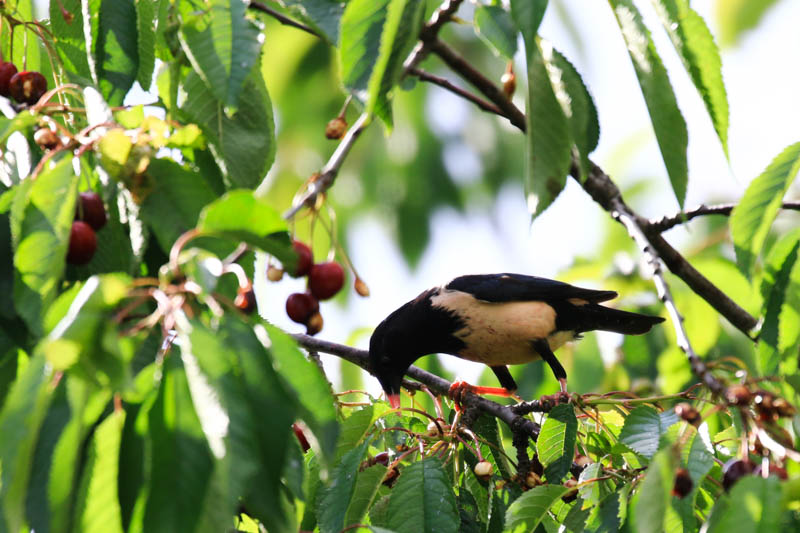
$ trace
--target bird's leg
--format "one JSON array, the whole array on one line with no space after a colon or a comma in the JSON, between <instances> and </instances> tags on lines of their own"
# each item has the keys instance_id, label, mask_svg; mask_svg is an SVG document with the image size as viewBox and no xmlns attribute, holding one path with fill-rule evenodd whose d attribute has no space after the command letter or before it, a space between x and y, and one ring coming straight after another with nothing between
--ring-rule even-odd
<instances>
[{"instance_id":1,"label":"bird's leg","mask_svg":"<svg viewBox=\"0 0 800 533\"><path fill-rule=\"evenodd\" d=\"M539 401L552 401L556 403L565 403L569 401L569 395L567 391L567 379L566 372L550 348L549 344L546 339L540 339L532 342L532 346L539 354L542 358L551 368L560 385L560 392L553 395L542 396Z\"/></svg>"},{"instance_id":2,"label":"bird's leg","mask_svg":"<svg viewBox=\"0 0 800 533\"><path fill-rule=\"evenodd\" d=\"M463 411L462 404L463 396L464 392L469 392L480 395L487 394L518 399L515 393L515 389L509 390L503 387L495 387L475 386L463 381L456 381L449 388L448 395L454 402L455 408L457 412Z\"/></svg>"}]
</instances>

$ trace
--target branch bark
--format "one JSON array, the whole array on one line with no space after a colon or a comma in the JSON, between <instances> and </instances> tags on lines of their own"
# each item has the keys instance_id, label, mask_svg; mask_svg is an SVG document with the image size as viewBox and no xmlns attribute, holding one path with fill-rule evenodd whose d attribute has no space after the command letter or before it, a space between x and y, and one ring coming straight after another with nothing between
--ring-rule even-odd
<instances>
[{"instance_id":1,"label":"branch bark","mask_svg":"<svg viewBox=\"0 0 800 533\"><path fill-rule=\"evenodd\" d=\"M701 216L714 215L718 215L729 216L736 205L732 203L708 206L702 205L692 210L680 213L670 216L665 216L658 220L649 220L649 227L654 231L663 232L683 223ZM786 210L796 210L800 211L800 202L783 202L781 207Z\"/></svg>"}]
</instances>

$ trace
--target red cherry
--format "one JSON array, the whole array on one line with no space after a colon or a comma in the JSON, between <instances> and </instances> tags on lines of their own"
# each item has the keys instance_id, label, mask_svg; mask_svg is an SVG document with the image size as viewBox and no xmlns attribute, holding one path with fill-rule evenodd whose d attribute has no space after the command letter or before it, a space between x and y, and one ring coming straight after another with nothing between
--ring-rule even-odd
<instances>
[{"instance_id":1,"label":"red cherry","mask_svg":"<svg viewBox=\"0 0 800 533\"><path fill-rule=\"evenodd\" d=\"M752 474L754 467L753 463L748 459L743 460L734 458L726 462L723 466L723 475L722 484L725 491L729 491L732 486L743 476Z\"/></svg>"},{"instance_id":2,"label":"red cherry","mask_svg":"<svg viewBox=\"0 0 800 533\"><path fill-rule=\"evenodd\" d=\"M309 277L309 286L312 294L319 300L325 300L334 296L342 287L344 283L344 272L342 267L336 262L327 262L313 265Z\"/></svg>"},{"instance_id":3,"label":"red cherry","mask_svg":"<svg viewBox=\"0 0 800 533\"><path fill-rule=\"evenodd\" d=\"M16 66L9 62L0 62L0 95L7 97L11 96L10 95L9 88L9 83L11 78L18 72Z\"/></svg>"},{"instance_id":4,"label":"red cherry","mask_svg":"<svg viewBox=\"0 0 800 533\"><path fill-rule=\"evenodd\" d=\"M240 287L234 300L234 305L246 314L250 314L255 310L257 305L254 290L252 286L244 287L245 288Z\"/></svg>"},{"instance_id":5,"label":"red cherry","mask_svg":"<svg viewBox=\"0 0 800 533\"><path fill-rule=\"evenodd\" d=\"M47 91L47 81L41 73L33 71L23 71L16 74L9 80L9 91L12 97L17 101L21 103L26 103L30 105L36 104L44 93Z\"/></svg>"},{"instance_id":6,"label":"red cherry","mask_svg":"<svg viewBox=\"0 0 800 533\"><path fill-rule=\"evenodd\" d=\"M319 308L319 303L310 293L293 293L286 299L286 311L289 318L295 322L302 324L306 324L311 316L317 312Z\"/></svg>"},{"instance_id":7,"label":"red cherry","mask_svg":"<svg viewBox=\"0 0 800 533\"><path fill-rule=\"evenodd\" d=\"M67 257L67 262L74 265L84 265L90 262L97 248L97 242L95 232L89 224L81 221L75 221L72 225L70 234L69 247Z\"/></svg>"},{"instance_id":8,"label":"red cherry","mask_svg":"<svg viewBox=\"0 0 800 533\"><path fill-rule=\"evenodd\" d=\"M301 426L295 422L292 426L293 431L304 453L310 449L310 446Z\"/></svg>"},{"instance_id":9,"label":"red cherry","mask_svg":"<svg viewBox=\"0 0 800 533\"><path fill-rule=\"evenodd\" d=\"M80 192L79 199L80 205L76 205L76 211L75 218L88 223L96 232L106 225L107 219L105 208L101 197L96 192Z\"/></svg>"},{"instance_id":10,"label":"red cherry","mask_svg":"<svg viewBox=\"0 0 800 533\"><path fill-rule=\"evenodd\" d=\"M678 468L676 472L672 491L672 495L681 498L686 497L692 490L694 485L690 475L686 468Z\"/></svg>"},{"instance_id":11,"label":"red cherry","mask_svg":"<svg viewBox=\"0 0 800 533\"><path fill-rule=\"evenodd\" d=\"M297 253L298 257L297 263L294 272L290 272L291 277L302 277L308 275L313 265L313 254L310 247L300 241L294 240L292 245L295 252Z\"/></svg>"}]
</instances>

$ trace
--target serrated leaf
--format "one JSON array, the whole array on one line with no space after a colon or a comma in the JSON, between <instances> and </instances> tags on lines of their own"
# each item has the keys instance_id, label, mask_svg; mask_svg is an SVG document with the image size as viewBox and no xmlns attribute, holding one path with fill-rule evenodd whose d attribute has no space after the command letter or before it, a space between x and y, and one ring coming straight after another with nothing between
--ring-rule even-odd
<instances>
[{"instance_id":1,"label":"serrated leaf","mask_svg":"<svg viewBox=\"0 0 800 533\"><path fill-rule=\"evenodd\" d=\"M781 530L780 524L783 510L781 485L777 477L744 476L732 487L729 495L718 500L711 515L716 515L717 506L721 506L725 510L713 523L709 529L709 533L767 533Z\"/></svg>"},{"instance_id":2,"label":"serrated leaf","mask_svg":"<svg viewBox=\"0 0 800 533\"><path fill-rule=\"evenodd\" d=\"M720 30L722 44L726 46L736 44L746 31L756 27L770 8L775 4L777 0L726 0L716 2L716 16Z\"/></svg>"},{"instance_id":3,"label":"serrated leaf","mask_svg":"<svg viewBox=\"0 0 800 533\"><path fill-rule=\"evenodd\" d=\"M341 423L339 436L337 444L336 457L341 458L347 451L360 444L362 439L366 434L373 423L379 415L378 411L378 404L370 405L354 411L346 418Z\"/></svg>"},{"instance_id":4,"label":"serrated leaf","mask_svg":"<svg viewBox=\"0 0 800 533\"><path fill-rule=\"evenodd\" d=\"M148 224L162 249L168 251L179 236L195 226L203 208L217 197L199 173L188 170L175 162L164 159L157 159L150 162L147 173L148 177L152 179L152 190L147 196L141 206L140 216L143 221Z\"/></svg>"},{"instance_id":5,"label":"serrated leaf","mask_svg":"<svg viewBox=\"0 0 800 533\"><path fill-rule=\"evenodd\" d=\"M510 0L511 14L514 22L522 34L523 38L528 46L528 42L533 42L537 35L538 29L544 16L548 4L548 0Z\"/></svg>"},{"instance_id":6,"label":"serrated leaf","mask_svg":"<svg viewBox=\"0 0 800 533\"><path fill-rule=\"evenodd\" d=\"M526 492L512 503L507 510L505 520L507 530L516 531L518 527L524 526L523 532L533 532L552 505L562 497L569 489L560 485L539 485Z\"/></svg>"},{"instance_id":7,"label":"serrated leaf","mask_svg":"<svg viewBox=\"0 0 800 533\"><path fill-rule=\"evenodd\" d=\"M573 406L569 404L556 405L549 413L542 427L537 443L537 451L540 463L544 466L546 479L550 483L560 483L561 479L568 473L572 462L577 434L577 419L575 415Z\"/></svg>"},{"instance_id":8,"label":"serrated leaf","mask_svg":"<svg viewBox=\"0 0 800 533\"><path fill-rule=\"evenodd\" d=\"M402 76L404 60L416 42L424 13L425 3L421 0L391 0L388 6L385 23L381 33L379 52L370 76L368 87L368 96L365 107L366 113L374 113L381 118L389 131L393 128L392 112L390 100L393 89Z\"/></svg>"},{"instance_id":9,"label":"serrated leaf","mask_svg":"<svg viewBox=\"0 0 800 533\"><path fill-rule=\"evenodd\" d=\"M635 511L636 530L642 533L660 533L664 531L664 525L668 507L670 502L670 494L674 483L675 467L670 450L664 450L654 456L648 468L644 479L639 490L639 496Z\"/></svg>"},{"instance_id":10,"label":"serrated leaf","mask_svg":"<svg viewBox=\"0 0 800 533\"><path fill-rule=\"evenodd\" d=\"M296 342L283 331L269 324L264 324L269 335L275 368L279 375L291 386L302 409L301 417L305 420L319 441L324 456L329 460L334 457L339 429L335 404L330 385L316 364L308 360L298 348Z\"/></svg>"},{"instance_id":11,"label":"serrated leaf","mask_svg":"<svg viewBox=\"0 0 800 533\"><path fill-rule=\"evenodd\" d=\"M31 358L26 368L13 385L0 412L0 433L3 437L0 441L0 501L4 502L0 510L0 527L7 531L21 531L24 522L25 500L30 473L31 463L39 430L46 414L49 403L52 397L52 388L48 385L54 371L47 365L44 356L39 355Z\"/></svg>"},{"instance_id":12,"label":"serrated leaf","mask_svg":"<svg viewBox=\"0 0 800 533\"><path fill-rule=\"evenodd\" d=\"M680 206L684 204L688 181L687 151L688 139L686 124L681 113L666 71L657 52L649 31L645 25L638 10L630 0L609 0L629 52L650 117L651 121L675 196Z\"/></svg>"},{"instance_id":13,"label":"serrated leaf","mask_svg":"<svg viewBox=\"0 0 800 533\"><path fill-rule=\"evenodd\" d=\"M553 57L552 48L548 43L525 39L528 83L526 126L526 150L525 183L528 208L533 218L542 213L556 198L564 188L571 162L572 148L572 141L568 122L555 90L548 70Z\"/></svg>"},{"instance_id":14,"label":"serrated leaf","mask_svg":"<svg viewBox=\"0 0 800 533\"><path fill-rule=\"evenodd\" d=\"M370 442L366 441L359 446L350 450L344 454L338 464L332 470L329 484L321 488L318 501L317 515L319 528L321 533L337 533L344 527L350 525L345 519L356 486L356 482L359 475L358 469L366 453Z\"/></svg>"},{"instance_id":15,"label":"serrated leaf","mask_svg":"<svg viewBox=\"0 0 800 533\"><path fill-rule=\"evenodd\" d=\"M248 243L261 249L289 265L295 261L296 255L292 250L291 240L287 232L287 224L269 202L258 196L251 190L233 190L206 206L199 215L197 229L203 233L217 235Z\"/></svg>"},{"instance_id":16,"label":"serrated leaf","mask_svg":"<svg viewBox=\"0 0 800 533\"><path fill-rule=\"evenodd\" d=\"M49 2L49 17L51 30L56 44L55 49L63 63L64 71L70 78L75 75L88 81L91 77L87 54L83 15L81 7L81 0L61 0L61 2Z\"/></svg>"},{"instance_id":17,"label":"serrated leaf","mask_svg":"<svg viewBox=\"0 0 800 533\"><path fill-rule=\"evenodd\" d=\"M138 67L136 78L143 90L148 91L151 85L155 66L155 44L159 10L164 0L135 0L136 17L137 25Z\"/></svg>"},{"instance_id":18,"label":"serrated leaf","mask_svg":"<svg viewBox=\"0 0 800 533\"><path fill-rule=\"evenodd\" d=\"M301 20L306 22L319 31L328 42L334 45L339 42L339 24L345 8L346 3L339 0L279 0L287 9Z\"/></svg>"},{"instance_id":19,"label":"serrated leaf","mask_svg":"<svg viewBox=\"0 0 800 533\"><path fill-rule=\"evenodd\" d=\"M347 90L354 94L364 103L368 97L367 92L370 78L379 54L381 44L380 40L387 14L388 7L391 0L353 0L347 4L341 20L341 25L339 49L340 70L343 84Z\"/></svg>"},{"instance_id":20,"label":"serrated leaf","mask_svg":"<svg viewBox=\"0 0 800 533\"><path fill-rule=\"evenodd\" d=\"M74 217L74 210L78 179L73 170L71 156L66 156L52 167L43 171L34 179L27 180L21 184L13 202L10 220L12 238L14 245L14 303L17 311L34 333L42 334L41 317L56 297L65 266L71 225Z\"/></svg>"},{"instance_id":21,"label":"serrated leaf","mask_svg":"<svg viewBox=\"0 0 800 533\"><path fill-rule=\"evenodd\" d=\"M619 441L634 451L649 459L653 457L658 450L660 438L672 424L677 423L678 419L673 409L660 414L653 408L648 406L638 406L625 418L625 423L619 435Z\"/></svg>"},{"instance_id":22,"label":"serrated leaf","mask_svg":"<svg viewBox=\"0 0 800 533\"><path fill-rule=\"evenodd\" d=\"M459 514L455 496L451 483L446 474L440 461L435 458L428 458L412 464L402 469L396 484L392 489L388 513L389 528L398 533L454 533L458 531Z\"/></svg>"},{"instance_id":23,"label":"serrated leaf","mask_svg":"<svg viewBox=\"0 0 800 533\"><path fill-rule=\"evenodd\" d=\"M498 5L480 5L475 9L474 22L478 36L491 46L495 53L508 59L512 59L517 49L517 33L516 28L509 12Z\"/></svg>"},{"instance_id":24,"label":"serrated leaf","mask_svg":"<svg viewBox=\"0 0 800 533\"><path fill-rule=\"evenodd\" d=\"M770 228L779 210L782 199L800 168L800 143L795 143L782 151L759 176L750 183L738 205L734 208L730 218L730 226L736 254L737 264L744 275L749 278L751 274L757 258L760 253Z\"/></svg>"},{"instance_id":25,"label":"serrated leaf","mask_svg":"<svg viewBox=\"0 0 800 533\"><path fill-rule=\"evenodd\" d=\"M347 511L345 518L345 524L355 524L363 522L363 519L375 500L387 470L386 466L380 464L376 464L369 467L358 473L356 484Z\"/></svg>"},{"instance_id":26,"label":"serrated leaf","mask_svg":"<svg viewBox=\"0 0 800 533\"><path fill-rule=\"evenodd\" d=\"M249 101L241 99L244 84L258 60L263 39L260 31L253 21L246 17L247 4L239 0L208 0L206 11L190 18L183 23L179 32L181 43L194 69L217 100L222 103L228 116L232 116L239 107L239 101L246 102L249 106Z\"/></svg>"},{"instance_id":27,"label":"serrated leaf","mask_svg":"<svg viewBox=\"0 0 800 533\"><path fill-rule=\"evenodd\" d=\"M725 152L728 156L728 142L729 109L726 91L721 71L722 67L719 51L711 33L702 17L692 9L688 0L651 0L659 14L663 24L696 88L700 94Z\"/></svg>"},{"instance_id":28,"label":"serrated leaf","mask_svg":"<svg viewBox=\"0 0 800 533\"><path fill-rule=\"evenodd\" d=\"M122 532L121 510L118 499L117 480L121 435L125 420L125 411L121 410L112 413L98 426L91 441L83 471L83 479L79 491L77 516L78 530L86 532Z\"/></svg>"},{"instance_id":29,"label":"serrated leaf","mask_svg":"<svg viewBox=\"0 0 800 533\"><path fill-rule=\"evenodd\" d=\"M187 97L181 111L187 116L187 122L193 122L201 127L228 187L255 188L260 184L273 162L275 155L274 122L271 102L264 82L258 69L254 69L251 75L245 81L238 100L248 103L230 116L222 112L222 101L217 100L199 76L193 72L188 75L184 83Z\"/></svg>"},{"instance_id":30,"label":"serrated leaf","mask_svg":"<svg viewBox=\"0 0 800 533\"><path fill-rule=\"evenodd\" d=\"M104 98L112 106L120 105L136 79L139 67L137 18L134 0L93 0L89 9L93 21L91 25L92 51L94 63L93 78Z\"/></svg>"},{"instance_id":31,"label":"serrated leaf","mask_svg":"<svg viewBox=\"0 0 800 533\"><path fill-rule=\"evenodd\" d=\"M757 356L758 368L761 375L766 376L775 374L781 358L781 320L782 310L789 291L792 286L793 272L800 272L797 259L800 252L800 229L795 229L781 238L772 248L765 262L765 267L761 285L761 291L764 298L764 306L762 312L764 319L758 338Z\"/></svg>"}]
</instances>

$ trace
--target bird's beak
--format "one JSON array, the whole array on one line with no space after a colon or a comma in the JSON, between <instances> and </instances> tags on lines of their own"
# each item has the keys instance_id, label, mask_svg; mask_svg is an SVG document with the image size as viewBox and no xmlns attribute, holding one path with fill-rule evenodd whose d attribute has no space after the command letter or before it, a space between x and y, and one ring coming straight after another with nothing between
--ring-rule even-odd
<instances>
[{"instance_id":1,"label":"bird's beak","mask_svg":"<svg viewBox=\"0 0 800 533\"><path fill-rule=\"evenodd\" d=\"M400 407L400 398L399 394L387 394L387 397L390 404L392 408L397 409L401 408Z\"/></svg>"}]
</instances>

